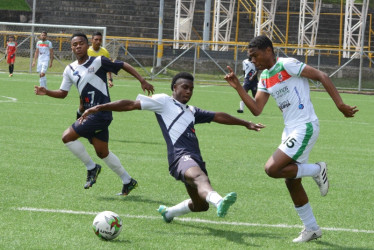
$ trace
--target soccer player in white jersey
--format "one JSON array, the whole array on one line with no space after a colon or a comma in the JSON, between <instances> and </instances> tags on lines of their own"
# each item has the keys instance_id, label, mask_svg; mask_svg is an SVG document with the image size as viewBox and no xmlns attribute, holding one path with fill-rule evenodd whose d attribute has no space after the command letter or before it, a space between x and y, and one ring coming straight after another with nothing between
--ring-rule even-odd
<instances>
[{"instance_id":1,"label":"soccer player in white jersey","mask_svg":"<svg viewBox=\"0 0 374 250\"><path fill-rule=\"evenodd\" d=\"M322 232L316 221L306 193L301 182L303 177L313 177L319 187L322 197L327 194L329 186L327 175L327 166L325 162L320 162L313 164L308 163L309 154L318 137L319 131L319 123L310 99L309 79L320 81L340 111L347 117L353 117L358 110L356 106L346 105L328 76L324 73L293 58L276 58L271 40L265 36L258 36L251 40L248 47L250 56L258 70L263 70L258 85L258 91L254 99L247 94L241 86L238 79L229 66L230 73L224 76L228 83L235 89L250 111L256 116L260 115L271 94L274 98L283 114L285 126L282 136L282 141L278 148L268 160L264 167L267 175L273 178L284 178L296 210L304 224L304 228L300 234L293 242L304 242L321 237Z\"/></svg>"},{"instance_id":2,"label":"soccer player in white jersey","mask_svg":"<svg viewBox=\"0 0 374 250\"><path fill-rule=\"evenodd\" d=\"M111 60L109 52L103 47L101 47L102 43L102 33L100 32L94 32L91 39L91 43L92 45L88 48L87 55L93 57L104 56L110 59ZM77 119L79 118L84 111L83 104L82 100L80 100L80 105L77 111ZM107 73L108 77L108 85L110 88L113 87L113 81L112 74L113 73L109 72Z\"/></svg>"},{"instance_id":3,"label":"soccer player in white jersey","mask_svg":"<svg viewBox=\"0 0 374 250\"><path fill-rule=\"evenodd\" d=\"M169 168L170 175L184 183L190 198L172 207L160 206L158 211L162 216L165 222L170 223L174 217L180 216L192 212L200 212L209 210L209 203L217 208L217 214L220 218L225 216L229 208L236 200L237 196L235 192L230 193L223 198L212 188L205 165L200 152L198 141L195 132L194 124L215 122L228 125L238 125L243 126L250 130L258 131L265 126L261 124L255 124L232 116L222 112L214 112L203 110L187 104L192 96L194 88L194 79L192 75L186 72L182 72L174 76L171 86L173 93L171 97L165 94L157 94L150 97L142 95L138 95L136 101L127 100L123 100L96 106L85 111L80 119L83 123L86 119L90 119L90 114L102 111L120 111L143 110L153 111L155 114L167 145Z\"/></svg>"},{"instance_id":4,"label":"soccer player in white jersey","mask_svg":"<svg viewBox=\"0 0 374 250\"><path fill-rule=\"evenodd\" d=\"M258 72L255 66L251 61L251 59L248 54L248 59L243 60L242 64L244 76L244 80L243 87L248 94L249 89L250 91L251 89L252 95L254 98L257 92L257 87L258 81L257 74ZM244 102L240 101L239 105L240 105L238 110L236 111L239 113L243 113L244 111Z\"/></svg>"},{"instance_id":5,"label":"soccer player in white jersey","mask_svg":"<svg viewBox=\"0 0 374 250\"><path fill-rule=\"evenodd\" d=\"M49 90L44 87L39 86L35 86L35 93L38 95L46 95L56 98L65 98L68 94L72 85L77 87L85 109L101 104L110 102L110 100L107 83L107 72L110 71L116 74L122 69L126 71L138 79L141 84L143 91L147 90L149 94L154 92L154 87L138 74L138 72L130 65L121 61L111 62L107 57L91 57L87 56L88 44L87 36L81 33L75 33L71 39L71 47L73 52L76 56L77 60L66 67L63 76L63 80L59 90ZM130 191L137 186L137 181L132 178L123 167L117 156L108 149L109 135L108 128L112 120L112 112L100 112L87 119L83 124L77 121L64 131L62 137L62 141L71 152L79 159L83 162L87 169L87 179L84 188L88 189L94 184L101 170L101 166L93 161L87 152L84 146L78 139L81 137L87 138L93 146L98 157L102 159L122 180L123 185L121 195L128 195Z\"/></svg>"},{"instance_id":6,"label":"soccer player in white jersey","mask_svg":"<svg viewBox=\"0 0 374 250\"><path fill-rule=\"evenodd\" d=\"M52 67L52 63L54 58L53 48L52 43L48 40L47 39L47 33L48 32L45 31L41 32L40 39L37 43L32 65L33 68L35 65L36 60L38 60L37 69L37 71L40 75L40 86L47 88L47 84L46 73L48 69L48 67Z\"/></svg>"}]
</instances>

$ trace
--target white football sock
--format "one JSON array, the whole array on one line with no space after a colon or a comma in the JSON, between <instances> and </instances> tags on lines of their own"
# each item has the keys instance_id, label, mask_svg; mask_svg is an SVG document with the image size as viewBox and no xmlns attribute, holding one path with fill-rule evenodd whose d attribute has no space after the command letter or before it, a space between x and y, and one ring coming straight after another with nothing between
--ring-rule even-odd
<instances>
[{"instance_id":1,"label":"white football sock","mask_svg":"<svg viewBox=\"0 0 374 250\"><path fill-rule=\"evenodd\" d=\"M215 191L210 191L207 196L206 199L207 202L213 205L217 208L219 203L221 202L223 198Z\"/></svg>"},{"instance_id":2,"label":"white football sock","mask_svg":"<svg viewBox=\"0 0 374 250\"><path fill-rule=\"evenodd\" d=\"M320 173L320 166L317 164L304 164L296 163L297 167L298 165L298 170L297 174L295 178L296 179L309 176L313 177Z\"/></svg>"},{"instance_id":3,"label":"white football sock","mask_svg":"<svg viewBox=\"0 0 374 250\"><path fill-rule=\"evenodd\" d=\"M95 168L96 164L94 163L86 150L84 146L79 140L74 140L76 141L73 141L65 143L66 147L78 158L83 162L87 169L87 170L91 170Z\"/></svg>"},{"instance_id":4,"label":"white football sock","mask_svg":"<svg viewBox=\"0 0 374 250\"><path fill-rule=\"evenodd\" d=\"M46 76L42 77L40 77L40 86L45 87L47 90L47 83Z\"/></svg>"},{"instance_id":5,"label":"white football sock","mask_svg":"<svg viewBox=\"0 0 374 250\"><path fill-rule=\"evenodd\" d=\"M244 102L242 101L240 101L240 110L243 110L244 108Z\"/></svg>"},{"instance_id":6,"label":"white football sock","mask_svg":"<svg viewBox=\"0 0 374 250\"><path fill-rule=\"evenodd\" d=\"M307 231L315 231L319 229L319 227L314 216L310 203L308 203L301 207L295 207L295 208L299 215Z\"/></svg>"},{"instance_id":7,"label":"white football sock","mask_svg":"<svg viewBox=\"0 0 374 250\"><path fill-rule=\"evenodd\" d=\"M131 179L131 177L124 168L121 163L118 157L111 152L109 150L109 153L107 157L102 159L109 167L114 172L122 179L123 184L127 184L130 183Z\"/></svg>"},{"instance_id":8,"label":"white football sock","mask_svg":"<svg viewBox=\"0 0 374 250\"><path fill-rule=\"evenodd\" d=\"M191 212L188 203L189 205L190 199L188 199L172 207L167 208L167 211L165 215L167 219L172 219L172 218L180 216Z\"/></svg>"}]
</instances>

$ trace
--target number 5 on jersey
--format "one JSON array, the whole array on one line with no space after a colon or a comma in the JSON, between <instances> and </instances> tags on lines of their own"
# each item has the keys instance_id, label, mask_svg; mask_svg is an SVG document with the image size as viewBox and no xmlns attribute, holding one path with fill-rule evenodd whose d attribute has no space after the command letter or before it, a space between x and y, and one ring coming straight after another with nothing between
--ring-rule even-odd
<instances>
[{"instance_id":1,"label":"number 5 on jersey","mask_svg":"<svg viewBox=\"0 0 374 250\"><path fill-rule=\"evenodd\" d=\"M295 144L296 140L295 138L289 137L284 141L283 145L284 144L287 144L285 145L289 148L293 148Z\"/></svg>"}]
</instances>

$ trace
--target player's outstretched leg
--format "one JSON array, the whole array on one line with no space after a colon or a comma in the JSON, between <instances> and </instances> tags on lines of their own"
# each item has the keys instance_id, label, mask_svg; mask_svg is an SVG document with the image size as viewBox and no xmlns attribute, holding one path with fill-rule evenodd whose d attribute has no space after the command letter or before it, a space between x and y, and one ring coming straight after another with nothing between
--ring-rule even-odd
<instances>
[{"instance_id":1,"label":"player's outstretched leg","mask_svg":"<svg viewBox=\"0 0 374 250\"><path fill-rule=\"evenodd\" d=\"M164 205L160 205L157 211L162 215L163 219L166 223L170 223L175 217L178 217L189 213L192 212L190 208L189 209L189 204L191 201L191 199L187 199L171 207L167 207Z\"/></svg>"},{"instance_id":2,"label":"player's outstretched leg","mask_svg":"<svg viewBox=\"0 0 374 250\"><path fill-rule=\"evenodd\" d=\"M101 171L101 166L97 164L96 164L95 168L87 171L87 177L86 184L84 186L85 189L89 189L95 183L96 183L97 178Z\"/></svg>"},{"instance_id":3,"label":"player's outstretched leg","mask_svg":"<svg viewBox=\"0 0 374 250\"><path fill-rule=\"evenodd\" d=\"M162 215L163 219L166 223L168 223L172 222L174 217L170 218L166 217L166 213L168 212L168 207L167 207L164 205L160 205L157 211Z\"/></svg>"},{"instance_id":4,"label":"player's outstretched leg","mask_svg":"<svg viewBox=\"0 0 374 250\"><path fill-rule=\"evenodd\" d=\"M227 194L218 205L217 210L217 215L220 217L225 217L230 206L234 204L237 198L237 194L234 192L230 192L232 193Z\"/></svg>"},{"instance_id":5,"label":"player's outstretched leg","mask_svg":"<svg viewBox=\"0 0 374 250\"><path fill-rule=\"evenodd\" d=\"M321 196L326 196L328 192L329 186L329 184L327 176L327 164L324 162L319 162L315 164L317 164L319 165L321 169L318 175L314 177L313 178L320 190Z\"/></svg>"}]
</instances>

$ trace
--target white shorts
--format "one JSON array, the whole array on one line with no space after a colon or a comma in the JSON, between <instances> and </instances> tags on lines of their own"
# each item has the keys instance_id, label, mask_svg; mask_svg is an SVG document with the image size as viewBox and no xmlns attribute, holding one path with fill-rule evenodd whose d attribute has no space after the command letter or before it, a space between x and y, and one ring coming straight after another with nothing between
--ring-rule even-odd
<instances>
[{"instance_id":1,"label":"white shorts","mask_svg":"<svg viewBox=\"0 0 374 250\"><path fill-rule=\"evenodd\" d=\"M318 120L311 122L294 127L290 128L285 127L282 134L282 142L278 148L283 152L290 157L295 161L299 163L307 163L308 161L309 155L318 138L319 134L319 124Z\"/></svg>"},{"instance_id":2,"label":"white shorts","mask_svg":"<svg viewBox=\"0 0 374 250\"><path fill-rule=\"evenodd\" d=\"M46 73L49 66L49 61L38 61L37 68L37 72L40 73Z\"/></svg>"}]
</instances>

